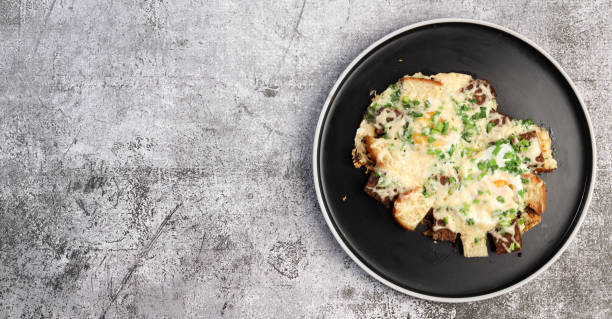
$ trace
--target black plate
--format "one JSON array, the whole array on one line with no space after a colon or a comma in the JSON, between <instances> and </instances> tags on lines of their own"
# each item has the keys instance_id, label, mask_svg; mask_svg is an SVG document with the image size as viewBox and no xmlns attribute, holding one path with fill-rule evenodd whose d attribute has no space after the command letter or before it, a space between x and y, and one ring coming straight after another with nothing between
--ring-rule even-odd
<instances>
[{"instance_id":1,"label":"black plate","mask_svg":"<svg viewBox=\"0 0 612 319\"><path fill-rule=\"evenodd\" d=\"M447 20L427 23L401 30L388 36L368 49L349 66L332 91L323 110L315 137L314 172L320 205L336 238L360 266L387 285L414 296L441 301L462 301L482 299L500 294L518 286L545 268L559 255L579 226L589 201L594 174L594 145L588 116L570 81L546 54L509 31L493 25L473 21L451 22ZM500 111L515 118L531 118L538 124L551 130L554 154L559 164L558 170L542 176L547 183L547 207L542 223L523 235L523 250L521 254L496 255L490 246L488 258L464 258L457 248L448 243L436 243L422 234L422 227L413 232L402 229L393 219L390 210L365 194L362 190L367 178L363 171L353 167L351 159L354 134L370 101L369 91L381 91L404 75L416 72L431 74L442 72L460 72L489 80L497 92Z\"/></svg>"}]
</instances>

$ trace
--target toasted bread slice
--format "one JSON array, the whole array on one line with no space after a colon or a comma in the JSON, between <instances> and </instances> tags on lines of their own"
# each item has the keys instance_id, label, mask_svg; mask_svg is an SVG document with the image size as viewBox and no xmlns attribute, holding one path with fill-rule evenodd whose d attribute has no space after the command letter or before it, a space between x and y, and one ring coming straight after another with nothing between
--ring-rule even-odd
<instances>
[{"instance_id":1,"label":"toasted bread slice","mask_svg":"<svg viewBox=\"0 0 612 319\"><path fill-rule=\"evenodd\" d=\"M524 217L525 223L524 222L524 227L522 231L523 233L527 231L535 226L541 222L541 214L537 213L531 209L532 208L527 207L525 212L520 217Z\"/></svg>"},{"instance_id":2,"label":"toasted bread slice","mask_svg":"<svg viewBox=\"0 0 612 319\"><path fill-rule=\"evenodd\" d=\"M431 99L439 97L442 93L442 83L434 80L422 78L409 77L405 77L401 79L401 88L400 92L402 97L406 97L412 100L416 100Z\"/></svg>"},{"instance_id":3,"label":"toasted bread slice","mask_svg":"<svg viewBox=\"0 0 612 319\"><path fill-rule=\"evenodd\" d=\"M525 188L527 191L525 195L526 204L530 208L536 213L540 214L544 212L546 207L546 185L544 181L534 174L524 174L521 176L529 181L525 184Z\"/></svg>"},{"instance_id":4,"label":"toasted bread slice","mask_svg":"<svg viewBox=\"0 0 612 319\"><path fill-rule=\"evenodd\" d=\"M538 127L536 130L537 135L541 149L541 153L536 160L539 162L535 172L550 172L557 168L557 163L552 154L551 143L551 139L548 131L544 129Z\"/></svg>"},{"instance_id":5,"label":"toasted bread slice","mask_svg":"<svg viewBox=\"0 0 612 319\"><path fill-rule=\"evenodd\" d=\"M461 238L463 249L463 253L465 257L488 257L486 234L479 236L471 236L467 234L462 234Z\"/></svg>"},{"instance_id":6,"label":"toasted bread slice","mask_svg":"<svg viewBox=\"0 0 612 319\"><path fill-rule=\"evenodd\" d=\"M434 219L434 225L435 225L432 237L434 240L445 241L453 243L457 242L456 241L457 235L458 234L445 227L447 226L446 225L443 220L435 219L435 216Z\"/></svg>"},{"instance_id":7,"label":"toasted bread slice","mask_svg":"<svg viewBox=\"0 0 612 319\"><path fill-rule=\"evenodd\" d=\"M364 188L364 192L374 198L388 207L399 195L399 191L397 188L382 186L379 185L379 175L378 177L374 171L370 175L368 182Z\"/></svg>"},{"instance_id":8,"label":"toasted bread slice","mask_svg":"<svg viewBox=\"0 0 612 319\"><path fill-rule=\"evenodd\" d=\"M374 166L374 162L370 157L367 150L366 146L366 142L368 138L373 138L374 134L375 134L373 126L369 125L366 121L362 121L356 133L354 141L355 141L355 147L352 152L354 167L359 168L365 166L367 170L371 170Z\"/></svg>"},{"instance_id":9,"label":"toasted bread slice","mask_svg":"<svg viewBox=\"0 0 612 319\"><path fill-rule=\"evenodd\" d=\"M513 234L511 233L499 234L493 231L490 232L493 238L496 249L496 254L504 254L513 252L521 250L522 242L521 232L518 224L514 224L514 229Z\"/></svg>"},{"instance_id":10,"label":"toasted bread slice","mask_svg":"<svg viewBox=\"0 0 612 319\"><path fill-rule=\"evenodd\" d=\"M472 76L466 74L454 73L439 73L433 76L433 79L441 83L445 86L448 91L459 91L467 87L473 80Z\"/></svg>"},{"instance_id":11,"label":"toasted bread slice","mask_svg":"<svg viewBox=\"0 0 612 319\"><path fill-rule=\"evenodd\" d=\"M429 211L433 205L433 201L431 197L429 198L424 197L419 186L400 195L395 202L393 208L393 214L397 222L404 228L413 231Z\"/></svg>"}]
</instances>

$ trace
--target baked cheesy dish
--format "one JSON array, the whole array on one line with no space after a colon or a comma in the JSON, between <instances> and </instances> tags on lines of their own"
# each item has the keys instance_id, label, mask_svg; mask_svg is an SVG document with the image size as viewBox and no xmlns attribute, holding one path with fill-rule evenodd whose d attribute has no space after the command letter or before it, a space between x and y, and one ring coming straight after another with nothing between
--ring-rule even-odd
<instances>
[{"instance_id":1,"label":"baked cheesy dish","mask_svg":"<svg viewBox=\"0 0 612 319\"><path fill-rule=\"evenodd\" d=\"M421 222L431 227L425 234L437 240L455 243L459 234L464 257L487 257L487 233L499 254L520 251L522 246L521 234L538 224L545 209L546 183L534 174L554 170L558 165L553 158L549 133L529 120L516 120L497 112L496 92L488 81L457 73L442 73L430 76L417 73L401 79L373 98L355 135L355 147L352 152L355 168L364 167L370 175L364 191L384 204L393 206L393 215L399 224L409 230L414 230Z\"/></svg>"}]
</instances>

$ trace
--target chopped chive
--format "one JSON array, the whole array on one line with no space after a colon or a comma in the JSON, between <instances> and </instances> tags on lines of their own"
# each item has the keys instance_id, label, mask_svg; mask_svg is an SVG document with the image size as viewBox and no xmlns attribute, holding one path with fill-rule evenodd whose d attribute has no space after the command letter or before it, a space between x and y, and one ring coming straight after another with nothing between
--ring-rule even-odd
<instances>
[{"instance_id":1,"label":"chopped chive","mask_svg":"<svg viewBox=\"0 0 612 319\"><path fill-rule=\"evenodd\" d=\"M496 198L498 202L503 203L505 202L504 198L500 195L501 196L497 196L497 198Z\"/></svg>"},{"instance_id":2,"label":"chopped chive","mask_svg":"<svg viewBox=\"0 0 612 319\"><path fill-rule=\"evenodd\" d=\"M455 144L452 144L448 152L449 156L452 156L455 150Z\"/></svg>"},{"instance_id":3,"label":"chopped chive","mask_svg":"<svg viewBox=\"0 0 612 319\"><path fill-rule=\"evenodd\" d=\"M488 133L489 133L495 125L495 123L493 122L489 122L486 127L487 134Z\"/></svg>"},{"instance_id":4,"label":"chopped chive","mask_svg":"<svg viewBox=\"0 0 612 319\"><path fill-rule=\"evenodd\" d=\"M478 169L482 171L486 171L487 169L486 163L481 161L481 163L480 161L477 165Z\"/></svg>"},{"instance_id":5,"label":"chopped chive","mask_svg":"<svg viewBox=\"0 0 612 319\"><path fill-rule=\"evenodd\" d=\"M492 153L494 154L492 155L498 155L498 154L501 150L501 144L500 144L496 145L496 146Z\"/></svg>"},{"instance_id":6,"label":"chopped chive","mask_svg":"<svg viewBox=\"0 0 612 319\"><path fill-rule=\"evenodd\" d=\"M407 96L403 96L401 100L402 104L405 108L409 108L411 104L411 101L409 97Z\"/></svg>"}]
</instances>

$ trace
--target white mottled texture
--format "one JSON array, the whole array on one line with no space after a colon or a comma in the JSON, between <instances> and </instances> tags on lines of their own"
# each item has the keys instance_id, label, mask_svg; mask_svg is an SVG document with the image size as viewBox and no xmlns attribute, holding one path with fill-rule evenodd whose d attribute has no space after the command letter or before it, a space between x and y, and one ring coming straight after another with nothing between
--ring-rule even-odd
<instances>
[{"instance_id":1,"label":"white mottled texture","mask_svg":"<svg viewBox=\"0 0 612 319\"><path fill-rule=\"evenodd\" d=\"M611 151L612 141L612 3L608 1L390 1L348 0L326 1L148 1L0 0L0 312L2 317L220 317L477 318L612 317ZM442 304L418 300L393 291L369 277L346 256L328 230L316 202L311 175L311 142L318 115L326 96L339 74L360 51L390 31L421 20L453 16L482 19L514 29L539 44L561 63L579 87L593 120L598 146L598 180L588 217L573 244L547 272L518 291L486 301L466 304Z\"/></svg>"}]
</instances>

